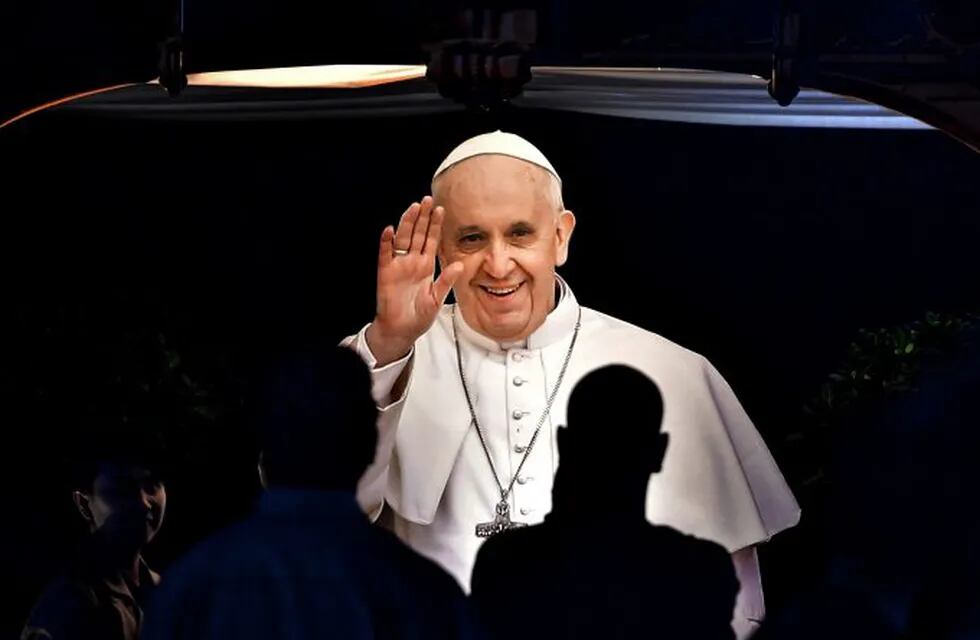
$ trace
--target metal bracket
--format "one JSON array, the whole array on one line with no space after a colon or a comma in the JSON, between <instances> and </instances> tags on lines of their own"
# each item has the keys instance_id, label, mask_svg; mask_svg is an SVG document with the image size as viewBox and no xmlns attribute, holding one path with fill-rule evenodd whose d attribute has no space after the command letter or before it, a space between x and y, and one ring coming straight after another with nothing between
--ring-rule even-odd
<instances>
[{"instance_id":1,"label":"metal bracket","mask_svg":"<svg viewBox=\"0 0 980 640\"><path fill-rule=\"evenodd\" d=\"M781 106L789 106L800 91L797 76L797 68L799 61L799 53L801 22L801 15L797 7L790 6L792 0L782 0L775 24L771 75L767 87L768 93Z\"/></svg>"},{"instance_id":2,"label":"metal bracket","mask_svg":"<svg viewBox=\"0 0 980 640\"><path fill-rule=\"evenodd\" d=\"M161 86L165 88L171 97L181 94L187 86L187 77L184 62L184 54L185 0L179 0L178 3L175 24L175 34L163 41L160 45L158 67Z\"/></svg>"},{"instance_id":3,"label":"metal bracket","mask_svg":"<svg viewBox=\"0 0 980 640\"><path fill-rule=\"evenodd\" d=\"M530 45L536 37L537 17L534 11L513 11L501 12L467 10L460 16L467 32L463 37L447 40L430 47L430 59L425 77L437 85L441 95L483 112L491 111L503 106L522 92L524 86L531 78L529 55Z\"/></svg>"}]
</instances>

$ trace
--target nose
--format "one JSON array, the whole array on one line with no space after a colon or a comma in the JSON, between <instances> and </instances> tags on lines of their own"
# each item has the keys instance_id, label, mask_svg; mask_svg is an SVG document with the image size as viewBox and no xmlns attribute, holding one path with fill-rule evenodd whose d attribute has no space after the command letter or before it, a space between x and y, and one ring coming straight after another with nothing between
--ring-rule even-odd
<instances>
[{"instance_id":1,"label":"nose","mask_svg":"<svg viewBox=\"0 0 980 640\"><path fill-rule=\"evenodd\" d=\"M148 492L145 489L140 492L142 504L144 508L148 511L152 509L153 505L153 498L152 494Z\"/></svg>"},{"instance_id":2,"label":"nose","mask_svg":"<svg viewBox=\"0 0 980 640\"><path fill-rule=\"evenodd\" d=\"M493 278L498 279L505 279L512 269L514 264L508 246L505 242L497 241L490 245L485 255L483 268L486 273Z\"/></svg>"}]
</instances>

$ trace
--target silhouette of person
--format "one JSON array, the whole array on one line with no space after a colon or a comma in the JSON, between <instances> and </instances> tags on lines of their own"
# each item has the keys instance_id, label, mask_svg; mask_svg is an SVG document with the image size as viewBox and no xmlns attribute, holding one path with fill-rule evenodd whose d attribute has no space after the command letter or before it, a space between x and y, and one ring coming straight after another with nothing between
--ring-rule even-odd
<instances>
[{"instance_id":1,"label":"silhouette of person","mask_svg":"<svg viewBox=\"0 0 980 640\"><path fill-rule=\"evenodd\" d=\"M568 427L558 430L559 463L553 491L553 509L542 524L507 531L487 541L480 549L472 578L472 598L487 629L498 638L734 638L731 622L739 586L730 555L721 546L648 523L645 516L646 489L651 474L659 472L667 449L668 436L660 431L663 404L657 386L638 370L613 364L589 373L574 387L568 405Z\"/></svg>"},{"instance_id":2,"label":"silhouette of person","mask_svg":"<svg viewBox=\"0 0 980 640\"><path fill-rule=\"evenodd\" d=\"M832 637L840 640L864 638L919 640L980 638L980 512L974 506L980 485L975 458L980 445L980 325L958 336L955 353L927 358L909 390L873 400L837 427L839 437L829 469L832 481L827 532L828 568L815 584L762 626L759 638L805 640Z\"/></svg>"},{"instance_id":3,"label":"silhouette of person","mask_svg":"<svg viewBox=\"0 0 980 640\"><path fill-rule=\"evenodd\" d=\"M141 432L141 425L130 425L124 429L114 429L102 423L82 430L86 435L75 454L72 496L76 509L85 522L89 531L68 571L48 586L33 609L21 634L22 640L69 640L97 638L101 640L135 640L139 637L143 616L143 606L160 579L143 560L142 551L162 527L167 501L166 490L160 474L163 464L163 446Z\"/></svg>"},{"instance_id":4,"label":"silhouette of person","mask_svg":"<svg viewBox=\"0 0 980 640\"><path fill-rule=\"evenodd\" d=\"M261 448L260 471L265 488L253 515L201 544L175 565L147 614L146 639L349 638L465 638L474 635L473 617L461 589L447 573L407 548L390 533L370 523L354 498L358 480L375 455L377 433L371 426L376 418L368 371L359 357L345 349L333 347L284 358L262 386L253 409Z\"/></svg>"}]
</instances>

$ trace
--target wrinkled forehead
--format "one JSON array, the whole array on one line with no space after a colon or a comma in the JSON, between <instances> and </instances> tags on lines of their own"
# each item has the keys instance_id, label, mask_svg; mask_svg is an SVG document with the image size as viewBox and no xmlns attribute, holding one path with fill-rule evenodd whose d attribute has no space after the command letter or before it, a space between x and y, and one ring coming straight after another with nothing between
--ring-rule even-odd
<instances>
[{"instance_id":1,"label":"wrinkled forehead","mask_svg":"<svg viewBox=\"0 0 980 640\"><path fill-rule=\"evenodd\" d=\"M486 154L465 159L438 175L432 182L432 194L437 204L446 207L447 216L463 213L468 210L513 206L548 211L560 208L560 187L554 177L546 170L532 163L505 155Z\"/></svg>"}]
</instances>

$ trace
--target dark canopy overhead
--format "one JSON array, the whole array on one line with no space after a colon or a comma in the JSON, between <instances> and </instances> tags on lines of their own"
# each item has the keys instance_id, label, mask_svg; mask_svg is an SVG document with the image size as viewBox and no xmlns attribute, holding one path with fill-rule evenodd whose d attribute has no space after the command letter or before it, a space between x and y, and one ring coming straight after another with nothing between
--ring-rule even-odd
<instances>
[{"instance_id":1,"label":"dark canopy overhead","mask_svg":"<svg viewBox=\"0 0 980 640\"><path fill-rule=\"evenodd\" d=\"M780 91L791 98L796 85L859 97L898 110L942 129L978 148L980 141L980 4L963 0L899 0L891 2L834 0L786 0L782 3L711 0L670 4L611 0L601 3L559 0L513 3L422 2L378 0L345 4L290 1L272 3L253 0L184 1L185 60L189 71L343 63L426 64L442 44L468 38L485 42L513 40L527 45L532 65L558 65L714 69L771 78L776 72ZM147 81L158 75L157 45L175 30L176 1L131 3L92 7L41 0L18 17L16 55L3 56L8 87L1 120L33 105L78 91L114 84ZM533 14L512 11L515 6L532 10ZM809 101L806 92L795 100Z\"/></svg>"},{"instance_id":2,"label":"dark canopy overhead","mask_svg":"<svg viewBox=\"0 0 980 640\"><path fill-rule=\"evenodd\" d=\"M720 72L671 69L534 67L532 79L510 105L517 110L551 110L659 121L744 126L855 129L930 129L927 124L871 103L814 90L803 90L790 108L780 107L766 93L766 81L760 77ZM433 84L420 77L360 88L302 88L193 85L183 94L173 99L154 83L129 85L74 100L51 109L67 116L163 120L264 121L407 116L459 112L464 108L440 96ZM278 84L277 70L249 75L250 81ZM411 66L393 69L395 73L410 77ZM211 82L234 81L238 76L227 78L209 76ZM327 75L327 67L319 75Z\"/></svg>"}]
</instances>

